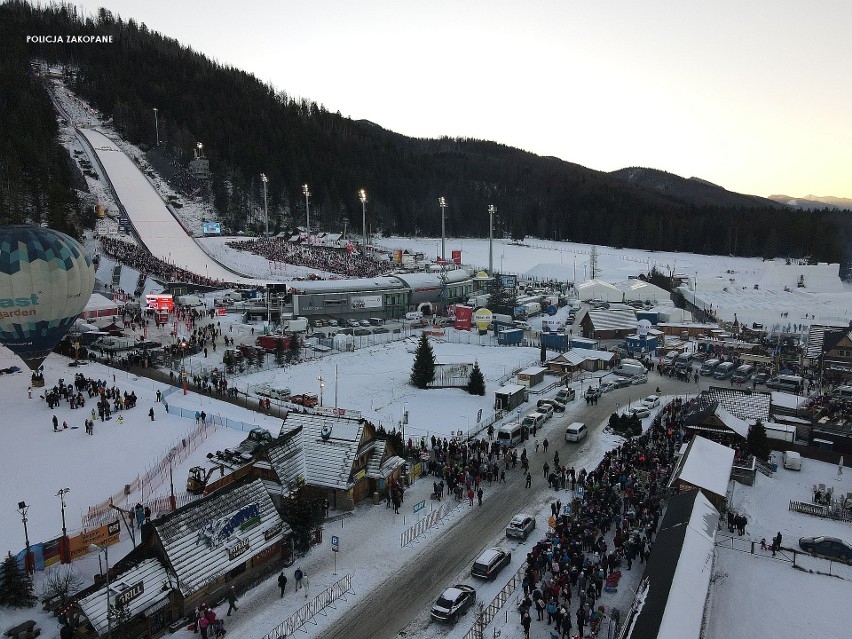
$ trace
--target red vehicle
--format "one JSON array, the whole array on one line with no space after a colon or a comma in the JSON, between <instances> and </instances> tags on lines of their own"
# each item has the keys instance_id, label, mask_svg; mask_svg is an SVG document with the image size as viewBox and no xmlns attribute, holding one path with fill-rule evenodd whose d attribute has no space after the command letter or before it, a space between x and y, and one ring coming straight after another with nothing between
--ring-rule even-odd
<instances>
[{"instance_id":1,"label":"red vehicle","mask_svg":"<svg viewBox=\"0 0 852 639\"><path fill-rule=\"evenodd\" d=\"M289 400L290 402L295 404L300 405L307 407L314 407L318 404L318 400L317 395L313 394L301 394L297 395L292 395Z\"/></svg>"},{"instance_id":2,"label":"red vehicle","mask_svg":"<svg viewBox=\"0 0 852 639\"><path fill-rule=\"evenodd\" d=\"M286 351L290 349L292 336L288 335L284 336L267 335L263 335L256 338L256 345L262 348L267 352L273 353L279 350L284 350Z\"/></svg>"}]
</instances>

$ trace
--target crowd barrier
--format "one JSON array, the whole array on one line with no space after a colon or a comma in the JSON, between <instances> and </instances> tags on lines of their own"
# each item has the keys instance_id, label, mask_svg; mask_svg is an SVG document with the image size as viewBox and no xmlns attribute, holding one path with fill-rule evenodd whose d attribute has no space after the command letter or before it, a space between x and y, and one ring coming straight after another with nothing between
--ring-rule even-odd
<instances>
[{"instance_id":1,"label":"crowd barrier","mask_svg":"<svg viewBox=\"0 0 852 639\"><path fill-rule=\"evenodd\" d=\"M348 574L327 588L313 599L286 619L274 629L265 635L262 639L283 639L292 636L308 622L312 622L314 616L333 604L338 599L346 600L345 594L354 594L352 587L352 574Z\"/></svg>"}]
</instances>

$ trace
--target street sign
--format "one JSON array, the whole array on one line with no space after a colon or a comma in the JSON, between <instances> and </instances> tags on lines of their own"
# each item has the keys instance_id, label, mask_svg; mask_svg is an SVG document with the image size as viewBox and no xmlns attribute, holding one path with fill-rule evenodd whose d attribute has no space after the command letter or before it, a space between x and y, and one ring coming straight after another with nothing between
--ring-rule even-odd
<instances>
[{"instance_id":1,"label":"street sign","mask_svg":"<svg viewBox=\"0 0 852 639\"><path fill-rule=\"evenodd\" d=\"M339 537L337 536L332 536L331 540L332 548L331 548L333 552L338 552L339 550Z\"/></svg>"},{"instance_id":2,"label":"street sign","mask_svg":"<svg viewBox=\"0 0 852 639\"><path fill-rule=\"evenodd\" d=\"M425 500L422 500L414 505L413 508L413 512L416 513L425 508Z\"/></svg>"}]
</instances>

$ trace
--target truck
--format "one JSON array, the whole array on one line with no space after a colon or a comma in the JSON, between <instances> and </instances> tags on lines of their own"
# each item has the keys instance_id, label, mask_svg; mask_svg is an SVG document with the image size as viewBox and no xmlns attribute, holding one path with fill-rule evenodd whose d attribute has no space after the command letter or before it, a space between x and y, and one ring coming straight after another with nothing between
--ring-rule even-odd
<instances>
[{"instance_id":1,"label":"truck","mask_svg":"<svg viewBox=\"0 0 852 639\"><path fill-rule=\"evenodd\" d=\"M177 300L178 305L186 307L195 307L203 305L203 301L199 296L195 295L184 295L178 297Z\"/></svg>"},{"instance_id":2,"label":"truck","mask_svg":"<svg viewBox=\"0 0 852 639\"><path fill-rule=\"evenodd\" d=\"M287 332L291 333L306 332L307 330L308 320L304 317L297 317L288 320L283 323L284 329Z\"/></svg>"},{"instance_id":3,"label":"truck","mask_svg":"<svg viewBox=\"0 0 852 639\"><path fill-rule=\"evenodd\" d=\"M493 322L496 324L502 324L511 325L513 320L513 319L510 315L498 313L493 313Z\"/></svg>"},{"instance_id":4,"label":"truck","mask_svg":"<svg viewBox=\"0 0 852 639\"><path fill-rule=\"evenodd\" d=\"M305 394L291 395L289 400L291 403L311 408L315 407L318 403L317 395L304 393Z\"/></svg>"},{"instance_id":5,"label":"truck","mask_svg":"<svg viewBox=\"0 0 852 639\"><path fill-rule=\"evenodd\" d=\"M266 352L273 353L281 350L288 351L291 347L292 336L288 335L283 336L267 335L262 335L257 337L255 342L258 347L263 348Z\"/></svg>"},{"instance_id":6,"label":"truck","mask_svg":"<svg viewBox=\"0 0 852 639\"><path fill-rule=\"evenodd\" d=\"M473 307L474 309L486 306L488 302L490 296L486 294L471 296L467 301L467 306Z\"/></svg>"},{"instance_id":7,"label":"truck","mask_svg":"<svg viewBox=\"0 0 852 639\"><path fill-rule=\"evenodd\" d=\"M538 302L529 302L523 305L525 316L529 318L537 315L541 313L541 304Z\"/></svg>"}]
</instances>

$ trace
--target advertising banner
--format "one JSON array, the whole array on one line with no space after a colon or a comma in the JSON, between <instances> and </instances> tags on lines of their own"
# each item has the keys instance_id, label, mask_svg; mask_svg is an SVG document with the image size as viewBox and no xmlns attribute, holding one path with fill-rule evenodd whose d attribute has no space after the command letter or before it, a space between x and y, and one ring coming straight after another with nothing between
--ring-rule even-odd
<instances>
[{"instance_id":1,"label":"advertising banner","mask_svg":"<svg viewBox=\"0 0 852 639\"><path fill-rule=\"evenodd\" d=\"M203 233L206 235L221 235L221 230L220 223L216 222L206 221L203 224Z\"/></svg>"},{"instance_id":2,"label":"advertising banner","mask_svg":"<svg viewBox=\"0 0 852 639\"><path fill-rule=\"evenodd\" d=\"M395 263L401 263L402 261L402 253L403 255L402 249L394 249L393 254L392 261Z\"/></svg>"},{"instance_id":3,"label":"advertising banner","mask_svg":"<svg viewBox=\"0 0 852 639\"><path fill-rule=\"evenodd\" d=\"M470 330L472 323L472 318L473 308L468 306L456 305L454 310L455 312L455 322L454 327L458 330Z\"/></svg>"},{"instance_id":4,"label":"advertising banner","mask_svg":"<svg viewBox=\"0 0 852 639\"><path fill-rule=\"evenodd\" d=\"M500 274L498 277L498 282L502 288L511 290L517 288L517 275Z\"/></svg>"},{"instance_id":5,"label":"advertising banner","mask_svg":"<svg viewBox=\"0 0 852 639\"><path fill-rule=\"evenodd\" d=\"M374 308L382 308L382 295L364 295L356 296L354 295L350 297L352 310L358 310Z\"/></svg>"},{"instance_id":6,"label":"advertising banner","mask_svg":"<svg viewBox=\"0 0 852 639\"><path fill-rule=\"evenodd\" d=\"M117 544L119 540L120 528L118 519L115 521L98 527L69 538L69 547L72 560L85 555L90 552L89 546L93 544L100 546Z\"/></svg>"},{"instance_id":7,"label":"advertising banner","mask_svg":"<svg viewBox=\"0 0 852 639\"><path fill-rule=\"evenodd\" d=\"M451 258L454 263L458 265L461 265L462 259L462 251L460 250L452 250L451 254Z\"/></svg>"}]
</instances>

